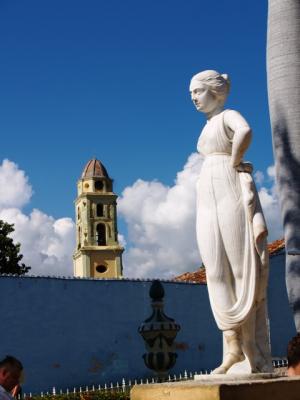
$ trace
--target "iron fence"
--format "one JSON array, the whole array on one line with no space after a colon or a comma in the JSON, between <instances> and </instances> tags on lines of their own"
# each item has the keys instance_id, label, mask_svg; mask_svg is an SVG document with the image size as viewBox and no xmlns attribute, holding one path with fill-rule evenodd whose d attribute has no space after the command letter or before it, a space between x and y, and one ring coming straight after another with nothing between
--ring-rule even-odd
<instances>
[{"instance_id":1,"label":"iron fence","mask_svg":"<svg viewBox=\"0 0 300 400\"><path fill-rule=\"evenodd\" d=\"M18 400L21 400L29 397L30 398L36 396L44 397L51 396L76 394L81 394L98 391L109 391L118 392L129 393L131 388L135 385L143 384L147 384L158 383L158 378L153 377L147 378L135 379L131 379L125 380L125 377L119 382L114 383L110 382L109 384L107 383L89 386L68 388L64 390L54 387L50 390L34 394L30 392L18 396ZM166 382L174 382L188 380L192 380L194 377L194 375L209 375L213 370L203 370L191 372L190 373L186 369L183 373L177 374L168 375ZM274 369L281 368L286 368L288 365L287 359L273 359L272 364Z\"/></svg>"}]
</instances>

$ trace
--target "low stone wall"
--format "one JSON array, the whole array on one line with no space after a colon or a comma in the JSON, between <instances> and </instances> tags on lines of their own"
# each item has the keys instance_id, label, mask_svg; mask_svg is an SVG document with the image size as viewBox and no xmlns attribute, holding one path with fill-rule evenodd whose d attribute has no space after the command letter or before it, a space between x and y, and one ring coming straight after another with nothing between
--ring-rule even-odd
<instances>
[{"instance_id":1,"label":"low stone wall","mask_svg":"<svg viewBox=\"0 0 300 400\"><path fill-rule=\"evenodd\" d=\"M54 385L57 389L62 389L121 381L123 377L127 379L143 378L151 376L151 372L145 367L142 356L145 352L144 343L137 330L141 322L150 316L151 310L149 292L151 281L133 280L106 280L49 278L45 277L8 277L0 276L0 305L1 319L0 342L0 357L10 354L20 358L25 366L26 379L23 390L35 392L51 390ZM181 329L176 339L177 363L171 373L178 375L186 370L190 372L213 369L220 361L222 350L221 336L214 321L210 308L206 285L162 281L165 291L165 313L181 325ZM269 290L269 301L272 353L274 357L285 357L287 341L295 334L295 330L286 295L283 258L272 259Z\"/></svg>"}]
</instances>

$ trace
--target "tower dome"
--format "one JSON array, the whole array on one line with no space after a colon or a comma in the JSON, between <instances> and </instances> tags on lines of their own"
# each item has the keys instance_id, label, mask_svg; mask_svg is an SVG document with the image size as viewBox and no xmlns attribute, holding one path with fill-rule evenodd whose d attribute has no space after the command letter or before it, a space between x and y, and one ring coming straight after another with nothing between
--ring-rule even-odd
<instances>
[{"instance_id":1,"label":"tower dome","mask_svg":"<svg viewBox=\"0 0 300 400\"><path fill-rule=\"evenodd\" d=\"M98 159L94 158L87 163L82 173L81 179L91 178L105 178L110 179L106 169L102 163Z\"/></svg>"}]
</instances>

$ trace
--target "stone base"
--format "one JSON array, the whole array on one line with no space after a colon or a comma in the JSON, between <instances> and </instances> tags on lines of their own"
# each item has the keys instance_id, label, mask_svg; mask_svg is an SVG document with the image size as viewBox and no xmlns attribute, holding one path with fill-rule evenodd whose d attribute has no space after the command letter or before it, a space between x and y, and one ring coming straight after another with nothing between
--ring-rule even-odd
<instances>
[{"instance_id":1,"label":"stone base","mask_svg":"<svg viewBox=\"0 0 300 400\"><path fill-rule=\"evenodd\" d=\"M248 373L244 374L238 373L240 374L234 373L228 374L202 374L194 375L194 380L200 381L203 383L210 383L214 382L221 383L229 382L236 383L241 383L245 381L254 381L270 379L277 379L285 376L281 373L275 373Z\"/></svg>"},{"instance_id":2,"label":"stone base","mask_svg":"<svg viewBox=\"0 0 300 400\"><path fill-rule=\"evenodd\" d=\"M199 375L200 379L180 382L155 384L141 385L135 385L131 391L130 399L135 400L229 400L300 400L300 377L282 377L275 374L250 374L246 375L227 376L225 375Z\"/></svg>"}]
</instances>

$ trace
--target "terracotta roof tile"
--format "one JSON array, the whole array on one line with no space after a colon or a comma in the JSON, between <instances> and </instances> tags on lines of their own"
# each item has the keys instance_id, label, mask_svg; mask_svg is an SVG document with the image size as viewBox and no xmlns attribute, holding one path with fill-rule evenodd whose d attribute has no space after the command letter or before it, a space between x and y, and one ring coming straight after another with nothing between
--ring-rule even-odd
<instances>
[{"instance_id":1,"label":"terracotta roof tile","mask_svg":"<svg viewBox=\"0 0 300 400\"><path fill-rule=\"evenodd\" d=\"M107 171L103 164L98 160L94 158L89 161L88 162L85 167L82 174L82 179L87 178L100 177L109 178Z\"/></svg>"},{"instance_id":2,"label":"terracotta roof tile","mask_svg":"<svg viewBox=\"0 0 300 400\"><path fill-rule=\"evenodd\" d=\"M284 249L285 245L284 239L280 239L268 244L269 255L272 256L274 255L281 250Z\"/></svg>"},{"instance_id":3,"label":"terracotta roof tile","mask_svg":"<svg viewBox=\"0 0 300 400\"><path fill-rule=\"evenodd\" d=\"M206 274L205 269L204 267L200 267L197 271L193 272L187 272L174 278L174 281L185 282L190 282L202 284L206 284Z\"/></svg>"}]
</instances>

